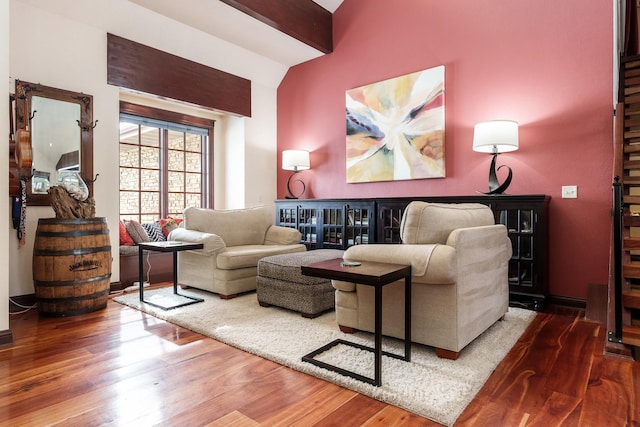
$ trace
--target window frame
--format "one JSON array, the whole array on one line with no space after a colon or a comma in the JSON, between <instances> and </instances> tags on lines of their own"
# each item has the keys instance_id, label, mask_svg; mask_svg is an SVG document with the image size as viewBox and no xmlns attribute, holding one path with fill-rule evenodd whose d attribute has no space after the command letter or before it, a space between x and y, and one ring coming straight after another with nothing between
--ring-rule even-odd
<instances>
[{"instance_id":1,"label":"window frame","mask_svg":"<svg viewBox=\"0 0 640 427\"><path fill-rule=\"evenodd\" d=\"M203 118L142 105L124 101L120 101L120 114L126 114L169 122L206 129L209 142L204 154L204 160L208 163L208 167L206 171L203 170L203 182L202 207L209 208L213 207L214 195L214 165L213 161L214 143L214 130L215 120ZM161 191L160 216L167 217L169 208L168 203L168 195ZM160 164L161 182L167 182L168 176L168 170L166 164ZM163 158L166 159L166 153L161 153L161 163ZM167 147L163 148L166 152ZM142 213L138 212L138 216Z\"/></svg>"}]
</instances>

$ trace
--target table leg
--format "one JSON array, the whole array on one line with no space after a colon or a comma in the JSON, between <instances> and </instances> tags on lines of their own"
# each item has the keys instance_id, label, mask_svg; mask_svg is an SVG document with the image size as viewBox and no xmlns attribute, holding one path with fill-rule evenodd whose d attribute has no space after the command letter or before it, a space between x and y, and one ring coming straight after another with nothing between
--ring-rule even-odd
<instances>
[{"instance_id":1,"label":"table leg","mask_svg":"<svg viewBox=\"0 0 640 427\"><path fill-rule=\"evenodd\" d=\"M411 281L411 277L407 276L405 279L405 339L405 360L410 362L411 358L411 346L412 342L411 333L411 294L412 290Z\"/></svg>"},{"instance_id":2,"label":"table leg","mask_svg":"<svg viewBox=\"0 0 640 427\"><path fill-rule=\"evenodd\" d=\"M374 385L379 386L381 385L381 367L382 345L382 286L375 286L375 314L374 357Z\"/></svg>"},{"instance_id":3,"label":"table leg","mask_svg":"<svg viewBox=\"0 0 640 427\"><path fill-rule=\"evenodd\" d=\"M138 281L139 287L139 297L140 301L144 301L144 285L143 278L144 274L143 273L143 251L142 247L139 247L139 283Z\"/></svg>"},{"instance_id":4,"label":"table leg","mask_svg":"<svg viewBox=\"0 0 640 427\"><path fill-rule=\"evenodd\" d=\"M178 295L177 285L178 281L177 276L177 251L173 251L173 290L174 294Z\"/></svg>"}]
</instances>

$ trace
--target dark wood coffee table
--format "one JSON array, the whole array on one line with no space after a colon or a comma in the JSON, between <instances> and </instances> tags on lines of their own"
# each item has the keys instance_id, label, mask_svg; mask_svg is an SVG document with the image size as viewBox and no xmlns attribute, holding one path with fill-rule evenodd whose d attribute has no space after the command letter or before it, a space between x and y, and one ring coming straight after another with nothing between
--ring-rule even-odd
<instances>
[{"instance_id":1,"label":"dark wood coffee table","mask_svg":"<svg viewBox=\"0 0 640 427\"><path fill-rule=\"evenodd\" d=\"M180 251L202 249L203 243L193 243L174 241L162 241L160 242L143 242L138 244L139 248L139 297L140 301L164 310L168 310L204 301L204 299L183 294L178 293L177 282L177 253ZM143 264L143 251L145 250L164 252L171 252L173 256L173 293L189 300L183 303L169 306L163 306L144 299Z\"/></svg>"},{"instance_id":2,"label":"dark wood coffee table","mask_svg":"<svg viewBox=\"0 0 640 427\"><path fill-rule=\"evenodd\" d=\"M343 266L343 259L334 259L301 266L301 274L335 280L339 280L371 286L375 287L375 317L374 344L373 348L340 339L335 340L304 356L302 360L376 386L381 386L381 354L410 362L411 344L411 266L372 262L362 262L357 266ZM404 356L391 353L382 350L382 290L383 286L404 278L405 280L405 317ZM374 353L374 378L367 377L356 373L315 359L316 356L339 344L347 345Z\"/></svg>"}]
</instances>

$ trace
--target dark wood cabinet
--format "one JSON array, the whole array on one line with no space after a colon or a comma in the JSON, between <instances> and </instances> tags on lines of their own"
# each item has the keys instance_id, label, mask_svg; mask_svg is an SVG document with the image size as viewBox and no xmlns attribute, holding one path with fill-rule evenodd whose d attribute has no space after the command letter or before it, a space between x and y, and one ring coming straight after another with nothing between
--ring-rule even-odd
<instances>
[{"instance_id":1,"label":"dark wood cabinet","mask_svg":"<svg viewBox=\"0 0 640 427\"><path fill-rule=\"evenodd\" d=\"M371 200L351 200L347 201L325 200L316 200L294 201L276 201L278 225L296 228L301 232L302 240L309 250L322 248L343 249L356 244L364 244L374 241L375 223L375 202Z\"/></svg>"},{"instance_id":2,"label":"dark wood cabinet","mask_svg":"<svg viewBox=\"0 0 640 427\"><path fill-rule=\"evenodd\" d=\"M513 254L509 264L510 300L512 304L536 310L542 309L548 296L548 249L549 209L550 195L497 195L491 196L475 195L471 196L446 196L399 198L276 200L276 217L279 225L296 228L302 233L302 241L308 249L329 248L345 249L356 244L377 243L400 244L400 225L404 209L413 200L441 203L481 203L491 207L497 223L502 223L507 227L513 250Z\"/></svg>"},{"instance_id":3,"label":"dark wood cabinet","mask_svg":"<svg viewBox=\"0 0 640 427\"><path fill-rule=\"evenodd\" d=\"M512 304L519 304L535 310L541 310L544 306L548 291L548 254L549 204L550 197L542 196L538 198L532 196L521 200L504 200L497 203L492 207L497 222L504 224L507 228L512 245L513 251L509 266L509 280L511 299Z\"/></svg>"}]
</instances>

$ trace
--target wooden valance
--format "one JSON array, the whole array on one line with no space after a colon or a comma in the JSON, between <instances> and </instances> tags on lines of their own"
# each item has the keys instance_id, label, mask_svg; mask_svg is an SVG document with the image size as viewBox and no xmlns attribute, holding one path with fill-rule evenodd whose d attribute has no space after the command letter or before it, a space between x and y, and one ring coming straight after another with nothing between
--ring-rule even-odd
<instances>
[{"instance_id":1,"label":"wooden valance","mask_svg":"<svg viewBox=\"0 0 640 427\"><path fill-rule=\"evenodd\" d=\"M247 117L251 117L251 81L138 43L123 38L112 34L108 34L107 82L112 85L186 102L193 104Z\"/></svg>"}]
</instances>

